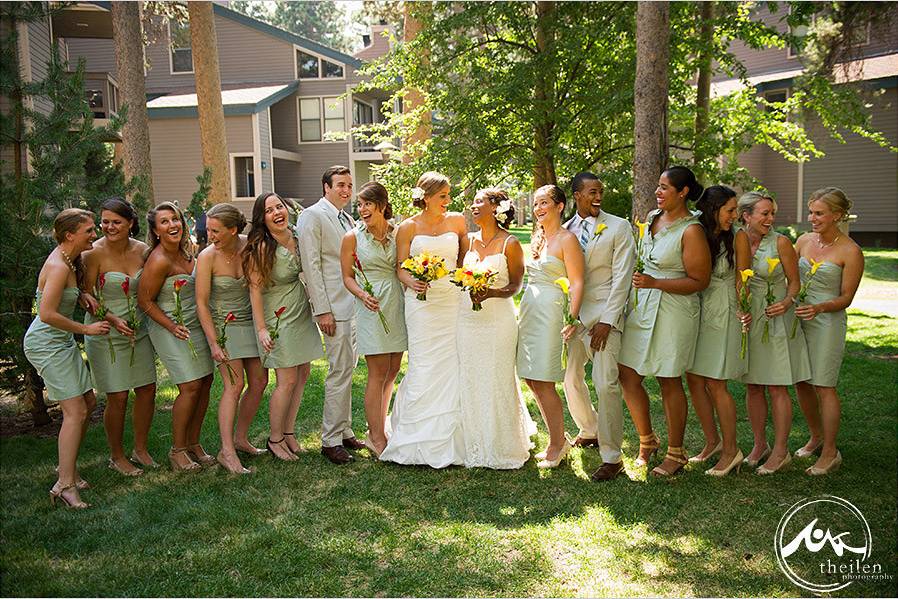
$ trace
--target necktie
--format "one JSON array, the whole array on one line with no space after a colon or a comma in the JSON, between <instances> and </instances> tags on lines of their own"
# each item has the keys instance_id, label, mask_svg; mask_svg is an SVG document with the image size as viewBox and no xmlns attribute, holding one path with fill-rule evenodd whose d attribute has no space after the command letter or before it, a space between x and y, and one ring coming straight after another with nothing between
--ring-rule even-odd
<instances>
[{"instance_id":1,"label":"necktie","mask_svg":"<svg viewBox=\"0 0 898 599\"><path fill-rule=\"evenodd\" d=\"M349 218L344 211L340 210L338 213L338 219L343 227L345 231L349 231L351 229L351 225L349 221Z\"/></svg>"},{"instance_id":2,"label":"necktie","mask_svg":"<svg viewBox=\"0 0 898 599\"><path fill-rule=\"evenodd\" d=\"M589 242L589 225L588 220L582 219L580 223L580 233L578 239L581 247L585 250Z\"/></svg>"}]
</instances>

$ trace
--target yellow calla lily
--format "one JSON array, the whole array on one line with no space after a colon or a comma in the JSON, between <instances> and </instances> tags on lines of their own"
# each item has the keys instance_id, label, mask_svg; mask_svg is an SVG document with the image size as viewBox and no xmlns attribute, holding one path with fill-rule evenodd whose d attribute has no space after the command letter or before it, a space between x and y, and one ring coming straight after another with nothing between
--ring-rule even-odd
<instances>
[{"instance_id":1,"label":"yellow calla lily","mask_svg":"<svg viewBox=\"0 0 898 599\"><path fill-rule=\"evenodd\" d=\"M564 277L560 277L554 281L554 284L558 285L562 290L565 295L569 295L570 282L568 278Z\"/></svg>"},{"instance_id":2,"label":"yellow calla lily","mask_svg":"<svg viewBox=\"0 0 898 599\"><path fill-rule=\"evenodd\" d=\"M811 275L815 274L819 267L825 263L825 261L819 261L819 262L811 258L810 261L812 266L811 267L810 273Z\"/></svg>"},{"instance_id":3,"label":"yellow calla lily","mask_svg":"<svg viewBox=\"0 0 898 599\"><path fill-rule=\"evenodd\" d=\"M606 228L607 230L607 224L605 223L599 223L596 227L594 234L595 237L599 236Z\"/></svg>"},{"instance_id":4,"label":"yellow calla lily","mask_svg":"<svg viewBox=\"0 0 898 599\"><path fill-rule=\"evenodd\" d=\"M648 223L646 222L641 222L637 220L634 221L638 229L639 233L639 239L644 238L646 231L646 230Z\"/></svg>"},{"instance_id":5,"label":"yellow calla lily","mask_svg":"<svg viewBox=\"0 0 898 599\"><path fill-rule=\"evenodd\" d=\"M772 274L773 272L780 263L781 262L779 258L765 258L768 265L768 275Z\"/></svg>"},{"instance_id":6,"label":"yellow calla lily","mask_svg":"<svg viewBox=\"0 0 898 599\"><path fill-rule=\"evenodd\" d=\"M740 271L741 279L743 284L745 284L748 280L749 279L754 276L754 271L751 269L747 269Z\"/></svg>"}]
</instances>

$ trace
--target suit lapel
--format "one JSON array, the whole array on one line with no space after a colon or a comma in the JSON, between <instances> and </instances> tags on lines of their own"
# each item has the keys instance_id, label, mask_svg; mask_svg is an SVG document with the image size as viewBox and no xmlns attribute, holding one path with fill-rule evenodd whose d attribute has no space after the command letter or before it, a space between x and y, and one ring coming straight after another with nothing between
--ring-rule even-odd
<instances>
[{"instance_id":1,"label":"suit lapel","mask_svg":"<svg viewBox=\"0 0 898 599\"><path fill-rule=\"evenodd\" d=\"M606 214L601 210L599 215L596 219L595 225L593 230L593 234L587 245L585 252L586 263L588 262L600 240L604 233L600 235L595 235L595 232L600 225L600 224L605 223L606 218Z\"/></svg>"},{"instance_id":2,"label":"suit lapel","mask_svg":"<svg viewBox=\"0 0 898 599\"><path fill-rule=\"evenodd\" d=\"M326 216L331 224L336 228L336 232L339 233L341 238L343 234L343 227L339 220L338 216L330 209L334 207L321 204L325 202L329 202L327 199L323 198L319 202L320 206L318 207Z\"/></svg>"}]
</instances>

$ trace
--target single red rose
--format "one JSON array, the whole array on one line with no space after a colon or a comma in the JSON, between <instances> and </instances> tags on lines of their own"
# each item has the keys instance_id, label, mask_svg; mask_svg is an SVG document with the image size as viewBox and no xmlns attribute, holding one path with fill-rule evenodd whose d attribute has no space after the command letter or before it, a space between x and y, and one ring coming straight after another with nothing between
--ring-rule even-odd
<instances>
[{"instance_id":1,"label":"single red rose","mask_svg":"<svg viewBox=\"0 0 898 599\"><path fill-rule=\"evenodd\" d=\"M126 296L129 295L130 285L130 278L126 277L124 281L122 282L121 287L123 291Z\"/></svg>"},{"instance_id":2,"label":"single red rose","mask_svg":"<svg viewBox=\"0 0 898 599\"><path fill-rule=\"evenodd\" d=\"M285 311L287 306L283 306L281 307L275 311L275 317L280 318Z\"/></svg>"}]
</instances>

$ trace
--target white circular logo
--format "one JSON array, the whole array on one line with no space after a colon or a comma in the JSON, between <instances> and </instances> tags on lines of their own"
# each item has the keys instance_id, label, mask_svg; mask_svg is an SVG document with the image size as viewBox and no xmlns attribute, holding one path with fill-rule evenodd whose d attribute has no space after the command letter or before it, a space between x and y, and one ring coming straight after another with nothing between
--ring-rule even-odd
<instances>
[{"instance_id":1,"label":"white circular logo","mask_svg":"<svg viewBox=\"0 0 898 599\"><path fill-rule=\"evenodd\" d=\"M852 582L882 573L881 564L872 564L867 561L872 551L872 537L868 523L859 509L847 500L839 497L826 495L802 500L790 507L779 522L774 543L778 564L786 576L797 586L815 593L831 593L849 586Z\"/></svg>"}]
</instances>

